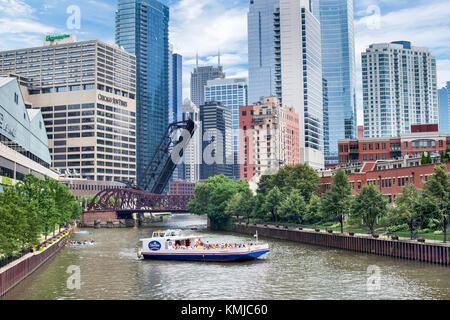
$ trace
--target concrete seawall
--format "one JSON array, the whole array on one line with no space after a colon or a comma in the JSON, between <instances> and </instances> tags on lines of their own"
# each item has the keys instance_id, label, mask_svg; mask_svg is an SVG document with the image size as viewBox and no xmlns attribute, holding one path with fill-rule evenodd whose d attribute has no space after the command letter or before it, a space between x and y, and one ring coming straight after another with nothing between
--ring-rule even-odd
<instances>
[{"instance_id":1,"label":"concrete seawall","mask_svg":"<svg viewBox=\"0 0 450 320\"><path fill-rule=\"evenodd\" d=\"M450 246L442 243L420 243L415 241L405 240L400 240L376 239L369 235L359 235L351 236L347 234L319 232L312 230L305 230L278 228L272 226L235 224L235 232L252 235L258 231L259 236L292 241L308 244L341 249L357 252L366 253L418 261L440 264L450 266Z\"/></svg>"}]
</instances>

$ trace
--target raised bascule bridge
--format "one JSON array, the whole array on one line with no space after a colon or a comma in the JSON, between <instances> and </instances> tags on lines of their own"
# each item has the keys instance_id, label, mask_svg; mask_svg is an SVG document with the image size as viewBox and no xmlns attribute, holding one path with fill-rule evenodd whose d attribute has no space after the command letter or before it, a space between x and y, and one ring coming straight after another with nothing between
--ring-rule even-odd
<instances>
[{"instance_id":1,"label":"raised bascule bridge","mask_svg":"<svg viewBox=\"0 0 450 320\"><path fill-rule=\"evenodd\" d=\"M168 195L164 193L170 179L177 165L174 161L177 158L172 156L174 152L178 152L179 160L183 155L183 150L182 146L186 146L193 136L196 129L195 123L191 120L187 120L170 124L167 129L164 136L154 154L151 160L137 184L133 182L127 181L127 188L121 189L105 189L96 194L94 198L83 213L81 223L85 226L96 225L94 224L117 222L121 220L125 220L128 226L134 225L133 218L133 214L155 213L164 212L180 213L187 212L188 203L192 196L180 195Z\"/></svg>"}]
</instances>

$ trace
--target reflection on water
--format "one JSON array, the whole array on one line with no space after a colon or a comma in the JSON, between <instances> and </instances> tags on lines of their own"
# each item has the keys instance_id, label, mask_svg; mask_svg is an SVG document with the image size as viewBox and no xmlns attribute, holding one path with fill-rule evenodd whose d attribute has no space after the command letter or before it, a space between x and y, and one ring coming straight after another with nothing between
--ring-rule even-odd
<instances>
[{"instance_id":1,"label":"reflection on water","mask_svg":"<svg viewBox=\"0 0 450 320\"><path fill-rule=\"evenodd\" d=\"M81 240L93 238L96 242L96 246L80 247L67 247L49 262L7 294L3 299L450 299L450 273L447 267L350 252L284 241L266 239L272 251L256 261L240 263L214 263L171 261L150 261L138 260L136 254L140 247L140 238L150 237L155 228L136 229L95 229L92 235L73 235L73 239ZM230 233L213 233L203 228L207 222L204 217L185 215L175 215L164 227L183 228L189 233L200 233L204 237L211 237L218 241L237 242L241 240L254 241L251 237ZM81 290L71 290L67 288L67 268L72 265L79 266L81 271ZM368 292L368 266L375 266L379 272L379 288ZM195 231L190 228L201 229Z\"/></svg>"}]
</instances>

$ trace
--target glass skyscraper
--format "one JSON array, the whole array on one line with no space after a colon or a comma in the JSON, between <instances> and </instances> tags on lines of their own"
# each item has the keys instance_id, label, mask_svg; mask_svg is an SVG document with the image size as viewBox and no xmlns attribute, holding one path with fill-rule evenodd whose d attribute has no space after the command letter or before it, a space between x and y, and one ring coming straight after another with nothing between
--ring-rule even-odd
<instances>
[{"instance_id":1,"label":"glass skyscraper","mask_svg":"<svg viewBox=\"0 0 450 320\"><path fill-rule=\"evenodd\" d=\"M357 130L357 119L355 89L354 17L353 6L353 0L313 0L311 6L314 14L321 22L322 67L324 102L324 147L325 163L337 163L338 157L338 140L355 138Z\"/></svg>"},{"instance_id":2,"label":"glass skyscraper","mask_svg":"<svg viewBox=\"0 0 450 320\"><path fill-rule=\"evenodd\" d=\"M448 134L450 134L450 107L449 109L450 103L450 82L447 82L445 87L442 88L438 90L439 108L439 125L440 131L444 131Z\"/></svg>"},{"instance_id":3,"label":"glass skyscraper","mask_svg":"<svg viewBox=\"0 0 450 320\"><path fill-rule=\"evenodd\" d=\"M182 107L183 103L182 98L182 56L173 52L172 44L169 47L169 95L168 122L171 123L181 121L182 115Z\"/></svg>"},{"instance_id":4,"label":"glass skyscraper","mask_svg":"<svg viewBox=\"0 0 450 320\"><path fill-rule=\"evenodd\" d=\"M324 168L323 135L323 82L321 58L321 29L319 20L311 11L310 2L306 0L281 0L279 7L275 10L273 23L275 32L274 36L276 80L276 94L280 99L283 107L293 108L299 116L299 136L300 162L308 164L316 169Z\"/></svg>"},{"instance_id":5,"label":"glass skyscraper","mask_svg":"<svg viewBox=\"0 0 450 320\"><path fill-rule=\"evenodd\" d=\"M254 103L259 101L261 97L266 97L275 96L275 59L274 36L273 19L274 21L274 8L279 4L279 0L250 0L248 19L248 52L249 90L249 102Z\"/></svg>"},{"instance_id":6,"label":"glass skyscraper","mask_svg":"<svg viewBox=\"0 0 450 320\"><path fill-rule=\"evenodd\" d=\"M115 36L116 44L122 47L127 51L136 55L137 67L137 88L136 92L137 126L137 178L139 182L147 165L150 161L168 126L169 68L169 45L168 36L169 8L157 0L118 0L118 9L116 13L116 25Z\"/></svg>"},{"instance_id":7,"label":"glass skyscraper","mask_svg":"<svg viewBox=\"0 0 450 320\"><path fill-rule=\"evenodd\" d=\"M209 80L205 88L205 101L208 102L216 101L221 103L230 110L231 115L231 119L233 146L234 157L233 176L235 180L239 179L240 175L239 154L239 107L248 105L247 79L243 78L238 78L234 79L221 79Z\"/></svg>"},{"instance_id":8,"label":"glass skyscraper","mask_svg":"<svg viewBox=\"0 0 450 320\"><path fill-rule=\"evenodd\" d=\"M217 67L209 66L203 66L199 67L197 58L197 62L196 67L191 74L191 81L190 85L191 93L191 100L195 105L200 106L205 103L205 88L207 81L220 78L225 78L225 73L223 72L223 68L220 64L220 57L219 62Z\"/></svg>"}]
</instances>

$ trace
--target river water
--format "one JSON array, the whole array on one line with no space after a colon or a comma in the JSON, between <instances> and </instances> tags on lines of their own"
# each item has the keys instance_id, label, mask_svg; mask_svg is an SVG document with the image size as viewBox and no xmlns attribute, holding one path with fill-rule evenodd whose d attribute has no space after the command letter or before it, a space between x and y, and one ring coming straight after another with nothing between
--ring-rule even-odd
<instances>
[{"instance_id":1,"label":"river water","mask_svg":"<svg viewBox=\"0 0 450 320\"><path fill-rule=\"evenodd\" d=\"M140 238L150 237L155 228L129 229L89 229L93 235L72 235L73 240L95 239L97 245L84 247L66 247L47 263L9 292L3 299L41 299L45 300L68 299L172 299L180 300L189 299L197 300L208 299L269 299L450 299L450 271L448 267L326 248L270 239L259 239L269 243L271 252L256 261L240 263L216 263L138 260L136 254L140 247ZM206 221L204 217L188 215L176 215L163 227L184 228L190 233L200 233L204 238L213 237L218 241L254 241L251 237L234 233L212 232L205 229ZM73 288L75 283L68 278L74 275L67 270L79 270L80 288ZM191 230L194 226L201 226L195 231Z\"/></svg>"}]
</instances>

